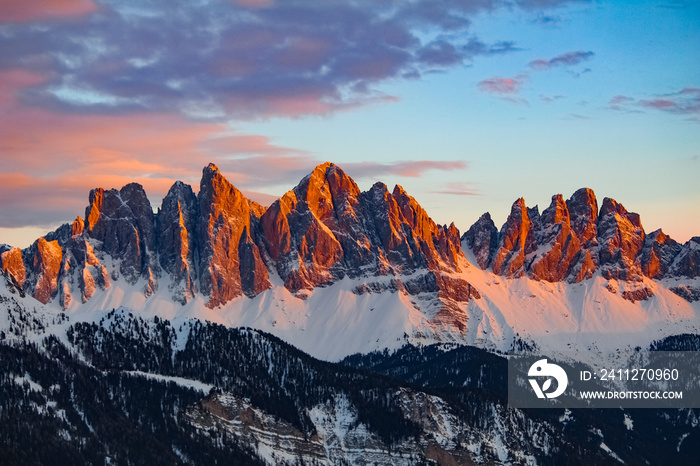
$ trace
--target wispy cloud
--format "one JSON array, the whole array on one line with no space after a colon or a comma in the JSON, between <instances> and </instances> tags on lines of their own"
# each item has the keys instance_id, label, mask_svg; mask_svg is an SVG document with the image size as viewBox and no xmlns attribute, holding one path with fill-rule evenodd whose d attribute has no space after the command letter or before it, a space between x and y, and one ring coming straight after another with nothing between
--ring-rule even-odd
<instances>
[{"instance_id":1,"label":"wispy cloud","mask_svg":"<svg viewBox=\"0 0 700 466\"><path fill-rule=\"evenodd\" d=\"M611 110L630 112L638 112L645 109L665 112L673 114L695 116L700 114L700 88L685 88L676 92L659 95L649 99L639 99L628 96L620 95L614 96L609 102L608 106Z\"/></svg>"},{"instance_id":2,"label":"wispy cloud","mask_svg":"<svg viewBox=\"0 0 700 466\"><path fill-rule=\"evenodd\" d=\"M519 95L523 84L529 77L525 74L521 74L511 78L496 76L481 81L477 84L481 91L497 96L502 100L510 104L521 106L529 106L529 101Z\"/></svg>"},{"instance_id":3,"label":"wispy cloud","mask_svg":"<svg viewBox=\"0 0 700 466\"><path fill-rule=\"evenodd\" d=\"M482 194L480 192L472 187L468 184L459 182L453 182L449 183L446 183L444 189L432 191L430 193L439 194L451 195L468 196L479 196Z\"/></svg>"},{"instance_id":4,"label":"wispy cloud","mask_svg":"<svg viewBox=\"0 0 700 466\"><path fill-rule=\"evenodd\" d=\"M477 84L481 90L485 92L502 95L507 94L516 94L520 91L522 84L526 79L525 75L519 75L512 78L507 78L496 76L481 81Z\"/></svg>"},{"instance_id":5,"label":"wispy cloud","mask_svg":"<svg viewBox=\"0 0 700 466\"><path fill-rule=\"evenodd\" d=\"M535 23L546 27L557 28L561 26L562 20L560 16L547 14L540 12L533 21Z\"/></svg>"},{"instance_id":6,"label":"wispy cloud","mask_svg":"<svg viewBox=\"0 0 700 466\"><path fill-rule=\"evenodd\" d=\"M564 99L567 98L563 95L558 95L560 94L556 95L540 95L540 101L546 104L550 104Z\"/></svg>"},{"instance_id":7,"label":"wispy cloud","mask_svg":"<svg viewBox=\"0 0 700 466\"><path fill-rule=\"evenodd\" d=\"M530 62L529 67L536 70L546 70L554 67L563 66L568 66L580 64L582 62L591 59L595 54L591 51L577 51L573 52L569 52L550 59L537 59Z\"/></svg>"},{"instance_id":8,"label":"wispy cloud","mask_svg":"<svg viewBox=\"0 0 700 466\"><path fill-rule=\"evenodd\" d=\"M468 163L464 161L419 160L417 161L406 161L390 163L366 162L342 164L342 168L351 176L357 179L367 179L378 180L380 176L389 175L416 178L422 176L425 172L433 170L446 171L464 170L468 168Z\"/></svg>"}]
</instances>

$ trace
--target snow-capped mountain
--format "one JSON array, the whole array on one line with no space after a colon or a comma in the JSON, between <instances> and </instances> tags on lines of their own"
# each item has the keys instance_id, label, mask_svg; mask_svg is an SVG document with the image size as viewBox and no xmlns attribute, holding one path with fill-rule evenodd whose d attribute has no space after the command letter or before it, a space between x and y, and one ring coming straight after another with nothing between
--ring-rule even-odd
<instances>
[{"instance_id":1,"label":"snow-capped mountain","mask_svg":"<svg viewBox=\"0 0 700 466\"><path fill-rule=\"evenodd\" d=\"M267 331L322 359L337 360L353 353L400 347L406 343L454 342L507 351L522 339L544 348L612 348L647 345L656 338L700 330L700 236L680 245L659 230L646 235L637 214L631 213L615 200L606 198L599 210L595 194L589 189L578 190L567 202L558 194L541 214L518 198L500 231L486 213L461 238L456 226L438 226L412 197L398 185L391 191L381 182L364 193L338 166L328 163L318 166L294 188L267 208L247 199L211 164L204 168L198 195L185 183L175 182L155 214L141 185L131 183L120 190L91 190L85 215L38 240L26 250L2 246L2 268L25 293L54 309L65 311L74 321L93 320L114 308L123 307L146 317L158 316L177 322L195 318L234 327L247 326Z\"/></svg>"},{"instance_id":2,"label":"snow-capped mountain","mask_svg":"<svg viewBox=\"0 0 700 466\"><path fill-rule=\"evenodd\" d=\"M580 189L566 202L558 195L541 215L519 198L501 231L486 213L461 237L455 226L439 226L399 185L390 191L380 182L364 193L337 165L323 164L267 209L245 198L212 164L205 168L197 196L187 184L175 182L155 214L142 187L132 183L119 190L92 190L85 214L22 250L0 245L0 454L6 464L439 464L581 464L694 464L699 453L698 410L517 410L506 403L506 359L495 352L523 348L615 350L630 347L671 350L700 350L700 238L679 245L659 231L646 235L639 218L608 198L599 210L593 191Z\"/></svg>"}]
</instances>

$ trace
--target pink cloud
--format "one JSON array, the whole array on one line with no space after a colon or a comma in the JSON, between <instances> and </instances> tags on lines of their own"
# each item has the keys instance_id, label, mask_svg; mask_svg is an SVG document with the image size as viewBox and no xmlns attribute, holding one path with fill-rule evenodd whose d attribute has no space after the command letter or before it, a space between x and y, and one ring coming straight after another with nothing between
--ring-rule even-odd
<instances>
[{"instance_id":1,"label":"pink cloud","mask_svg":"<svg viewBox=\"0 0 700 466\"><path fill-rule=\"evenodd\" d=\"M634 102L635 99L627 96L621 95L616 95L610 100L609 105L610 108L616 110L621 110L627 105Z\"/></svg>"},{"instance_id":2,"label":"pink cloud","mask_svg":"<svg viewBox=\"0 0 700 466\"><path fill-rule=\"evenodd\" d=\"M638 103L642 106L659 110L665 110L667 111L676 110L680 109L677 103L670 100L662 99L656 99L652 100L643 100Z\"/></svg>"},{"instance_id":3,"label":"pink cloud","mask_svg":"<svg viewBox=\"0 0 700 466\"><path fill-rule=\"evenodd\" d=\"M520 75L513 78L505 78L498 76L486 79L478 83L480 89L485 92L499 94L517 94L520 90L522 83L524 80L524 76Z\"/></svg>"},{"instance_id":4,"label":"pink cloud","mask_svg":"<svg viewBox=\"0 0 700 466\"><path fill-rule=\"evenodd\" d=\"M685 88L679 91L659 96L663 98L637 100L631 97L619 95L612 98L609 103L609 109L633 112L640 108L649 109L684 115L700 114L700 89L696 88Z\"/></svg>"},{"instance_id":5,"label":"pink cloud","mask_svg":"<svg viewBox=\"0 0 700 466\"><path fill-rule=\"evenodd\" d=\"M89 0L5 0L0 3L0 23L5 22L23 22L53 18L58 18L75 16L79 16L96 11L97 7L93 1Z\"/></svg>"},{"instance_id":6,"label":"pink cloud","mask_svg":"<svg viewBox=\"0 0 700 466\"><path fill-rule=\"evenodd\" d=\"M390 175L417 178L423 175L426 171L435 170L443 171L464 170L468 167L467 161L447 161L423 160L421 161L411 161L390 163L386 164L375 162L367 162L343 164L342 167L351 176L358 179L365 178L372 178L377 179L376 177L389 174Z\"/></svg>"},{"instance_id":7,"label":"pink cloud","mask_svg":"<svg viewBox=\"0 0 700 466\"><path fill-rule=\"evenodd\" d=\"M47 80L43 75L27 70L19 68L8 69L0 72L0 111L5 108L8 111L19 104L18 99L18 93L23 89L43 83Z\"/></svg>"},{"instance_id":8,"label":"pink cloud","mask_svg":"<svg viewBox=\"0 0 700 466\"><path fill-rule=\"evenodd\" d=\"M469 185L465 183L457 182L453 182L449 183L446 183L444 189L434 191L430 191L435 194L457 195L464 196L479 196L482 194L480 192Z\"/></svg>"}]
</instances>

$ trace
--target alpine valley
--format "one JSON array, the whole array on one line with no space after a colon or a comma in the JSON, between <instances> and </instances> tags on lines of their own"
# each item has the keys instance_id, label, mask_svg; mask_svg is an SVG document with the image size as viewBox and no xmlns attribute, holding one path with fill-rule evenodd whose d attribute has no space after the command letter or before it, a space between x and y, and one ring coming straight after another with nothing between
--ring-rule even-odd
<instances>
[{"instance_id":1,"label":"alpine valley","mask_svg":"<svg viewBox=\"0 0 700 466\"><path fill-rule=\"evenodd\" d=\"M155 213L142 186L132 183L119 190L92 189L85 213L23 249L0 245L0 457L4 464L552 464L695 464L700 454L700 410L521 410L507 406L507 354L525 349L542 351L614 352L627 349L700 350L700 236L681 245L659 230L646 234L639 217L610 197L599 203L592 190L582 187L567 200L557 194L542 212L517 199L500 231L487 212L462 235L454 225L438 225L400 185L390 190L380 181L364 192L338 166L325 162L267 208L247 199L213 164L205 167L197 195L189 185L176 181Z\"/></svg>"}]
</instances>

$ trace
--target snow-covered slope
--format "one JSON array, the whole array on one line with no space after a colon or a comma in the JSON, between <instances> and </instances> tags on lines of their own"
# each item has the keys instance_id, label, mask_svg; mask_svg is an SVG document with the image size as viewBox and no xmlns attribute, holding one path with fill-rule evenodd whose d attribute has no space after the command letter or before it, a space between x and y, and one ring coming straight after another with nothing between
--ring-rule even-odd
<instances>
[{"instance_id":1,"label":"snow-covered slope","mask_svg":"<svg viewBox=\"0 0 700 466\"><path fill-rule=\"evenodd\" d=\"M508 279L472 266L456 276L468 281L481 296L459 304L466 326L463 332L435 323L434 318L440 307L434 293L410 295L405 291L392 289L358 294L356 290L367 280L346 278L329 286L315 288L311 294L297 297L272 276L273 287L252 298L242 296L214 309L209 308L199 295L183 306L172 300L166 286L160 286L154 295L147 297L142 293L143 283L131 285L117 281L107 290L98 290L87 303L74 302L65 311L72 321L95 321L112 309L122 307L146 318L156 316L171 320L174 325L190 319L199 319L233 327L251 327L269 332L316 357L327 360L338 360L350 354L363 353L385 348L396 349L407 343L424 344L449 341L502 351L511 350L516 339L534 342L541 350L613 349L648 345L654 340L679 333L700 333L700 301L688 302L668 289L679 284L675 279L658 282L647 279L634 283L604 279L599 276L574 284L563 282L553 283L526 278ZM653 295L645 300L625 300L622 295L635 290L647 290ZM700 280L696 279L690 285L700 286ZM62 311L54 304L55 313Z\"/></svg>"}]
</instances>

